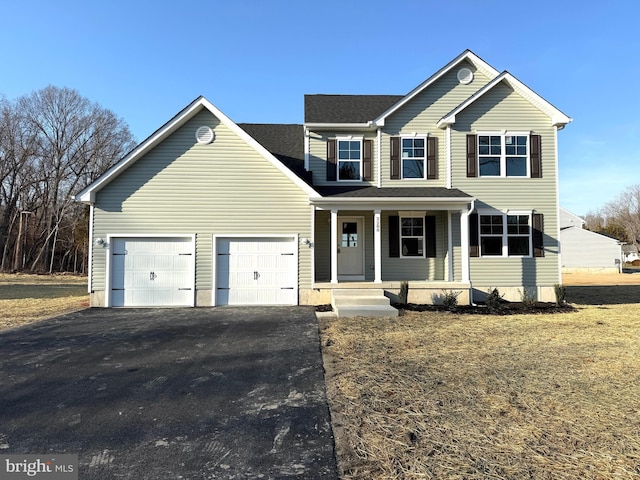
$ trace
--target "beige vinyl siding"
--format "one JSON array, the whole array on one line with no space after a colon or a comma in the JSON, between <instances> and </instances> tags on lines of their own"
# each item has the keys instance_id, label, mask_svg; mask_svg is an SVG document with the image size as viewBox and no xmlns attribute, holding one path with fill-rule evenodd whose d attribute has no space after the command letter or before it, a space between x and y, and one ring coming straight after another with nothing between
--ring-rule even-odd
<instances>
[{"instance_id":1,"label":"beige vinyl siding","mask_svg":"<svg viewBox=\"0 0 640 480\"><path fill-rule=\"evenodd\" d=\"M106 238L106 234L196 234L196 289L207 290L212 288L212 235L254 234L259 236L285 234L298 234L302 237L311 237L308 196L280 171L210 113L204 109L96 194L94 236ZM93 267L93 285L95 290L104 289L106 249L96 246ZM299 248L299 283L302 288L311 284L310 276L311 248ZM195 130L202 125L207 125L214 129L216 137L214 143L207 145L195 144Z\"/></svg>"},{"instance_id":2,"label":"beige vinyl siding","mask_svg":"<svg viewBox=\"0 0 640 480\"><path fill-rule=\"evenodd\" d=\"M557 174L555 160L556 155L555 136L549 117L515 92L507 84L501 83L458 115L451 134L452 166L452 186L477 198L476 209L492 208L503 211L512 210L534 211L544 215L544 234L545 257L527 259L515 258L472 258L470 268L473 281L475 286L493 286L552 285L558 282L558 233L556 180ZM542 178L504 178L488 177L466 178L466 135L480 131L503 131L525 131L541 135Z\"/></svg>"},{"instance_id":3,"label":"beige vinyl siding","mask_svg":"<svg viewBox=\"0 0 640 480\"><path fill-rule=\"evenodd\" d=\"M393 258L389 257L389 216L399 214L396 212L382 212L382 236L381 240L382 248L382 281L422 280L439 281L445 280L447 244L447 223L446 212L427 212L427 214L436 216L436 258Z\"/></svg>"},{"instance_id":4,"label":"beige vinyl siding","mask_svg":"<svg viewBox=\"0 0 640 480\"><path fill-rule=\"evenodd\" d=\"M309 168L313 175L313 184L321 186L324 185L377 185L377 145L375 132L360 133L354 132L311 132L309 139ZM326 181L327 164L326 162L327 156L327 140L350 135L356 138L360 138L372 140L372 176L370 181L355 182L337 181Z\"/></svg>"},{"instance_id":5,"label":"beige vinyl siding","mask_svg":"<svg viewBox=\"0 0 640 480\"><path fill-rule=\"evenodd\" d=\"M381 144L381 182L383 187L394 187L405 186L409 187L446 186L445 131L437 127L437 122L478 90L489 82L489 78L480 72L469 62L462 62L458 67L454 68L439 79L388 118L382 131ZM429 180L416 180L410 179L390 180L390 136L410 135L414 133L421 134L428 134L437 138L437 178ZM474 80L468 85L459 84L456 76L458 71L464 67L471 69L474 73Z\"/></svg>"},{"instance_id":6,"label":"beige vinyl siding","mask_svg":"<svg viewBox=\"0 0 640 480\"><path fill-rule=\"evenodd\" d=\"M452 281L462 281L462 271L461 228L461 214L458 212L452 212L451 217L451 230L452 242L453 274Z\"/></svg>"}]
</instances>

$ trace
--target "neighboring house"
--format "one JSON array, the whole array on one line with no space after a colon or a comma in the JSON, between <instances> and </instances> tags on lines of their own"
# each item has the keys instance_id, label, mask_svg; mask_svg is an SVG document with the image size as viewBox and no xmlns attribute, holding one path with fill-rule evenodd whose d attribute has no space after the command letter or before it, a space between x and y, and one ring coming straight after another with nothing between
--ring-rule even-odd
<instances>
[{"instance_id":1,"label":"neighboring house","mask_svg":"<svg viewBox=\"0 0 640 480\"><path fill-rule=\"evenodd\" d=\"M624 244L622 246L622 250L623 262L629 263L639 259L638 250L635 244Z\"/></svg>"},{"instance_id":2,"label":"neighboring house","mask_svg":"<svg viewBox=\"0 0 640 480\"><path fill-rule=\"evenodd\" d=\"M134 306L256 304L328 304L333 288L378 288L393 296L403 280L409 281L409 302L437 302L446 288L462 292L461 303L481 298L493 286L517 301L525 287L542 300L554 300L553 285L560 282L558 203L558 161L557 132L572 120L507 72L500 73L468 49L405 95L306 95L304 125L237 124L200 96L75 198L90 205L91 265L89 284L92 306Z\"/></svg>"},{"instance_id":3,"label":"neighboring house","mask_svg":"<svg viewBox=\"0 0 640 480\"><path fill-rule=\"evenodd\" d=\"M584 229L585 220L561 207L560 212L560 233L562 268L563 273L591 272L598 273L619 273L621 269L622 247L621 242L616 239Z\"/></svg>"}]
</instances>

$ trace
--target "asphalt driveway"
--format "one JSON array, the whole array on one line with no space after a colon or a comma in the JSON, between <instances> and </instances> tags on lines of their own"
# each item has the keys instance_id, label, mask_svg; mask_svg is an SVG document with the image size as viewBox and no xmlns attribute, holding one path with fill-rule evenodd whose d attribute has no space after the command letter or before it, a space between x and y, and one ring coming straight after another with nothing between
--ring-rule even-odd
<instances>
[{"instance_id":1,"label":"asphalt driveway","mask_svg":"<svg viewBox=\"0 0 640 480\"><path fill-rule=\"evenodd\" d=\"M79 454L80 479L153 479L338 478L325 390L317 327L313 309L306 307L258 307L254 308L168 309L91 309L0 334L0 453Z\"/></svg>"}]
</instances>

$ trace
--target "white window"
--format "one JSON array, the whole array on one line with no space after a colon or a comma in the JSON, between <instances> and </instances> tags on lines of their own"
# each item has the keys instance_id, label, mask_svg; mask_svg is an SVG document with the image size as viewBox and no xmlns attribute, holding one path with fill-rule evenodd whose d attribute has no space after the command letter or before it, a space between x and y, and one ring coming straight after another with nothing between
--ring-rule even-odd
<instances>
[{"instance_id":1,"label":"white window","mask_svg":"<svg viewBox=\"0 0 640 480\"><path fill-rule=\"evenodd\" d=\"M424 257L425 253L424 244L425 246L424 229L424 216L406 217L400 217L400 257Z\"/></svg>"},{"instance_id":2,"label":"white window","mask_svg":"<svg viewBox=\"0 0 640 480\"><path fill-rule=\"evenodd\" d=\"M489 215L479 214L480 252L482 256L531 256L531 234L532 230L531 225L531 213L506 214L498 213Z\"/></svg>"},{"instance_id":3,"label":"white window","mask_svg":"<svg viewBox=\"0 0 640 480\"><path fill-rule=\"evenodd\" d=\"M406 179L425 179L427 146L427 142L425 137L404 137L401 139L402 145L402 160L401 170L402 174L401 178Z\"/></svg>"},{"instance_id":4,"label":"white window","mask_svg":"<svg viewBox=\"0 0 640 480\"><path fill-rule=\"evenodd\" d=\"M479 173L481 177L529 177L529 137L528 133L510 133L508 132L504 134L500 133L482 133L478 135L478 149Z\"/></svg>"},{"instance_id":5,"label":"white window","mask_svg":"<svg viewBox=\"0 0 640 480\"><path fill-rule=\"evenodd\" d=\"M362 181L362 140L358 139L338 139L337 143L338 163L337 167L338 171L338 181Z\"/></svg>"}]
</instances>

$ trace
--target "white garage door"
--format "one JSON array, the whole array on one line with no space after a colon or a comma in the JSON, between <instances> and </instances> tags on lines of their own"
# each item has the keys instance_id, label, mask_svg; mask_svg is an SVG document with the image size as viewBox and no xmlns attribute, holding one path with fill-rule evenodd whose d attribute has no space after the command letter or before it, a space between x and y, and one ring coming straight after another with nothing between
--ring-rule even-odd
<instances>
[{"instance_id":1,"label":"white garage door","mask_svg":"<svg viewBox=\"0 0 640 480\"><path fill-rule=\"evenodd\" d=\"M297 243L293 237L284 238L218 238L216 244L217 249L216 268L216 305L297 305Z\"/></svg>"},{"instance_id":2,"label":"white garage door","mask_svg":"<svg viewBox=\"0 0 640 480\"><path fill-rule=\"evenodd\" d=\"M178 238L166 238L111 238L111 292L110 305L116 307L181 306L193 306L194 298L194 245L192 237Z\"/></svg>"}]
</instances>

